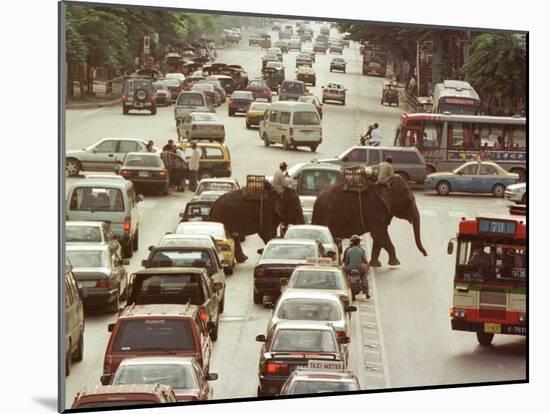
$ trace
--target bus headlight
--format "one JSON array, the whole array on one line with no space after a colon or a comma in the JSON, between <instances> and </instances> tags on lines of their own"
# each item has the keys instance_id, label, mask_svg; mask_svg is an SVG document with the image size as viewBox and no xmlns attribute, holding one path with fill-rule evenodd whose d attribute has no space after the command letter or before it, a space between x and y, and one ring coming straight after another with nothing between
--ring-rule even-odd
<instances>
[{"instance_id":1,"label":"bus headlight","mask_svg":"<svg viewBox=\"0 0 550 414\"><path fill-rule=\"evenodd\" d=\"M525 313L521 313L520 315L519 313L518 319L520 323L525 324L527 320L526 314Z\"/></svg>"},{"instance_id":2,"label":"bus headlight","mask_svg":"<svg viewBox=\"0 0 550 414\"><path fill-rule=\"evenodd\" d=\"M459 309L455 309L454 311L454 315L456 318L463 319L465 318L467 314L465 310Z\"/></svg>"}]
</instances>

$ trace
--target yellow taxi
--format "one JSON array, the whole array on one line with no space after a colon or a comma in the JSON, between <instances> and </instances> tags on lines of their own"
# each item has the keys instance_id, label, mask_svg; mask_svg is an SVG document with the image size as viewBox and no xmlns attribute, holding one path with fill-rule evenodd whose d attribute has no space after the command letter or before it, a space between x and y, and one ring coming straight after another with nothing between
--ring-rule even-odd
<instances>
[{"instance_id":1,"label":"yellow taxi","mask_svg":"<svg viewBox=\"0 0 550 414\"><path fill-rule=\"evenodd\" d=\"M197 141L197 147L201 153L201 157L199 161L199 167L198 176L199 180L204 178L219 177L230 177L232 174L230 153L226 145L221 143L204 141ZM186 159L190 158L192 150L190 141L185 140L177 144L177 148L183 152Z\"/></svg>"},{"instance_id":2,"label":"yellow taxi","mask_svg":"<svg viewBox=\"0 0 550 414\"><path fill-rule=\"evenodd\" d=\"M309 66L300 66L296 72L296 80L302 81L306 84L310 84L313 86L317 85L316 84L316 74L313 68Z\"/></svg>"},{"instance_id":3,"label":"yellow taxi","mask_svg":"<svg viewBox=\"0 0 550 414\"><path fill-rule=\"evenodd\" d=\"M208 221L195 221L191 222L183 222L178 225L175 234L194 235L205 235L213 237L218 248L222 256L222 264L225 274L229 275L233 274L236 263L235 254L235 246L234 241L230 234L228 234L223 223Z\"/></svg>"},{"instance_id":4,"label":"yellow taxi","mask_svg":"<svg viewBox=\"0 0 550 414\"><path fill-rule=\"evenodd\" d=\"M264 114L270 105L267 101L260 101L258 100L250 104L248 111L246 113L246 129L250 129L252 125L259 126L259 122L263 119Z\"/></svg>"}]
</instances>

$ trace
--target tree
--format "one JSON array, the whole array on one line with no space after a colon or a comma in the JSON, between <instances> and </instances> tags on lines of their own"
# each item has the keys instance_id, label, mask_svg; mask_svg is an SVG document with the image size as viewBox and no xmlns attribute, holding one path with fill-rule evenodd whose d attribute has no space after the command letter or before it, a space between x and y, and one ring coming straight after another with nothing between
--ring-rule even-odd
<instances>
[{"instance_id":1,"label":"tree","mask_svg":"<svg viewBox=\"0 0 550 414\"><path fill-rule=\"evenodd\" d=\"M488 112L497 115L506 115L519 112L525 108L527 79L526 66L526 51L524 43L516 34L503 34L487 33L479 36L473 41L470 50L470 58L467 64L463 67L467 79L478 92Z\"/></svg>"}]
</instances>

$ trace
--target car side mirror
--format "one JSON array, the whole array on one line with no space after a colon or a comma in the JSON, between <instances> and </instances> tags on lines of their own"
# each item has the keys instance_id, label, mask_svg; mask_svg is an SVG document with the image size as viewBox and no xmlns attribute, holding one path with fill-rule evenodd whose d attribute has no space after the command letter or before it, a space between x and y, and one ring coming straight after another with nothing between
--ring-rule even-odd
<instances>
[{"instance_id":1,"label":"car side mirror","mask_svg":"<svg viewBox=\"0 0 550 414\"><path fill-rule=\"evenodd\" d=\"M272 302L266 301L263 305L264 309L274 309L274 303Z\"/></svg>"},{"instance_id":2,"label":"car side mirror","mask_svg":"<svg viewBox=\"0 0 550 414\"><path fill-rule=\"evenodd\" d=\"M148 250L151 251L154 247L155 246L152 245L148 246Z\"/></svg>"},{"instance_id":3,"label":"car side mirror","mask_svg":"<svg viewBox=\"0 0 550 414\"><path fill-rule=\"evenodd\" d=\"M205 375L204 378L207 381L214 381L218 379L218 374L216 373L209 373Z\"/></svg>"},{"instance_id":4,"label":"car side mirror","mask_svg":"<svg viewBox=\"0 0 550 414\"><path fill-rule=\"evenodd\" d=\"M256 341L259 342L266 342L266 338L265 335L261 334L263 335L257 335L256 337Z\"/></svg>"},{"instance_id":5,"label":"car side mirror","mask_svg":"<svg viewBox=\"0 0 550 414\"><path fill-rule=\"evenodd\" d=\"M453 254L454 246L453 242L451 241L449 241L447 247L447 252L450 256L451 255Z\"/></svg>"},{"instance_id":6,"label":"car side mirror","mask_svg":"<svg viewBox=\"0 0 550 414\"><path fill-rule=\"evenodd\" d=\"M118 165L117 164L114 168L114 172L116 175L120 175L120 173L121 167Z\"/></svg>"},{"instance_id":7,"label":"car side mirror","mask_svg":"<svg viewBox=\"0 0 550 414\"><path fill-rule=\"evenodd\" d=\"M350 338L347 336L343 336L345 337L340 337L338 340L339 343L342 344L349 344L350 342Z\"/></svg>"},{"instance_id":8,"label":"car side mirror","mask_svg":"<svg viewBox=\"0 0 550 414\"><path fill-rule=\"evenodd\" d=\"M184 219L183 218L185 217L185 213L184 212L180 212L179 214L180 218Z\"/></svg>"},{"instance_id":9,"label":"car side mirror","mask_svg":"<svg viewBox=\"0 0 550 414\"><path fill-rule=\"evenodd\" d=\"M281 286L288 286L289 280L288 278L282 278L280 281Z\"/></svg>"},{"instance_id":10,"label":"car side mirror","mask_svg":"<svg viewBox=\"0 0 550 414\"><path fill-rule=\"evenodd\" d=\"M108 332L112 332L114 329L115 323L109 323L107 329L108 327Z\"/></svg>"},{"instance_id":11,"label":"car side mirror","mask_svg":"<svg viewBox=\"0 0 550 414\"><path fill-rule=\"evenodd\" d=\"M326 252L327 257L331 257L332 258L336 257L336 252L332 250L330 250Z\"/></svg>"},{"instance_id":12,"label":"car side mirror","mask_svg":"<svg viewBox=\"0 0 550 414\"><path fill-rule=\"evenodd\" d=\"M345 311L348 312L355 312L357 311L357 307L352 305L349 305L345 307Z\"/></svg>"},{"instance_id":13,"label":"car side mirror","mask_svg":"<svg viewBox=\"0 0 550 414\"><path fill-rule=\"evenodd\" d=\"M92 150L93 153L97 153L98 151L97 147L94 147Z\"/></svg>"},{"instance_id":14,"label":"car side mirror","mask_svg":"<svg viewBox=\"0 0 550 414\"><path fill-rule=\"evenodd\" d=\"M128 265L130 264L129 259L122 259L122 264L127 266Z\"/></svg>"},{"instance_id":15,"label":"car side mirror","mask_svg":"<svg viewBox=\"0 0 550 414\"><path fill-rule=\"evenodd\" d=\"M265 249L261 248L257 250L257 252L259 255L263 254L264 250Z\"/></svg>"},{"instance_id":16,"label":"car side mirror","mask_svg":"<svg viewBox=\"0 0 550 414\"><path fill-rule=\"evenodd\" d=\"M111 374L105 374L107 375L103 375L100 377L100 381L102 385L110 385L111 382L113 378L113 375Z\"/></svg>"},{"instance_id":17,"label":"car side mirror","mask_svg":"<svg viewBox=\"0 0 550 414\"><path fill-rule=\"evenodd\" d=\"M141 261L141 263L142 267L147 267L148 262L149 261L145 259Z\"/></svg>"}]
</instances>

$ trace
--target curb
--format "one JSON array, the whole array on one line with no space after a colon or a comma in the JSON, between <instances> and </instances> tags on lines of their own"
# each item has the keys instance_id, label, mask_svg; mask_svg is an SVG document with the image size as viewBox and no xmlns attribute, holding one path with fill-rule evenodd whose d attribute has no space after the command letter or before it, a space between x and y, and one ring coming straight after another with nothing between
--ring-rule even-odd
<instances>
[{"instance_id":1,"label":"curb","mask_svg":"<svg viewBox=\"0 0 550 414\"><path fill-rule=\"evenodd\" d=\"M115 99L117 100L104 101L100 102L80 103L67 104L65 109L89 109L115 106L119 104L120 104L120 98Z\"/></svg>"}]
</instances>

